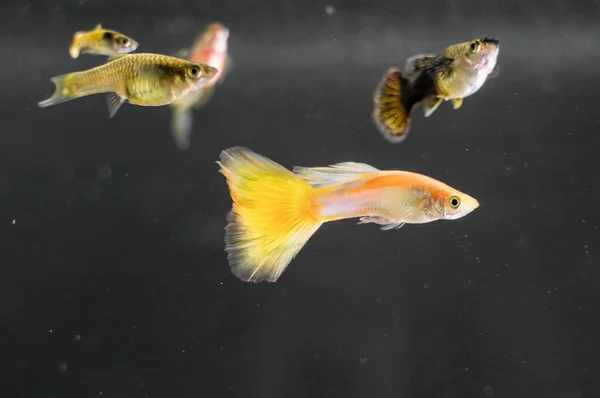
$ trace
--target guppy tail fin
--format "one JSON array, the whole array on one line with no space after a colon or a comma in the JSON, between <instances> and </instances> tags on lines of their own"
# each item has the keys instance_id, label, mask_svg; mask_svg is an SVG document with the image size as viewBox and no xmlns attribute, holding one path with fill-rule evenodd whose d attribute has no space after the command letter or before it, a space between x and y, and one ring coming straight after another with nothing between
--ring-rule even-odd
<instances>
[{"instance_id":1,"label":"guppy tail fin","mask_svg":"<svg viewBox=\"0 0 600 398\"><path fill-rule=\"evenodd\" d=\"M73 37L72 43L71 44L69 48L69 53L71 57L71 58L76 59L79 57L81 50L81 41L85 34L85 32L76 32Z\"/></svg>"},{"instance_id":2,"label":"guppy tail fin","mask_svg":"<svg viewBox=\"0 0 600 398\"><path fill-rule=\"evenodd\" d=\"M410 128L411 118L411 113L414 106L418 101L413 98L414 97L410 83L398 68L390 68L383 77L377 87L374 94L374 108L372 114L373 121L380 132L387 140L393 143L398 143L404 140L408 134Z\"/></svg>"},{"instance_id":3,"label":"guppy tail fin","mask_svg":"<svg viewBox=\"0 0 600 398\"><path fill-rule=\"evenodd\" d=\"M72 94L70 90L65 83L68 74L64 74L66 75L57 76L50 79L50 80L55 86L55 91L51 97L38 103L38 107L46 107L60 104L78 98Z\"/></svg>"},{"instance_id":4,"label":"guppy tail fin","mask_svg":"<svg viewBox=\"0 0 600 398\"><path fill-rule=\"evenodd\" d=\"M316 190L300 177L276 163L245 148L233 147L222 152L219 163L220 171L226 178L234 205L228 216L225 239L229 262L233 274L247 282L277 281L291 261L323 223Z\"/></svg>"}]
</instances>

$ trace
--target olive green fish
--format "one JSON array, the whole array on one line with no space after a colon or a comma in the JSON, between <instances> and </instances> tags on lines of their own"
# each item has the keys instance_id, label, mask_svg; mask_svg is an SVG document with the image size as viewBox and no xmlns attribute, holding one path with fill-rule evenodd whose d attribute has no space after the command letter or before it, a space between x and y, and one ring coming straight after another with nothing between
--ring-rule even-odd
<instances>
[{"instance_id":1,"label":"olive green fish","mask_svg":"<svg viewBox=\"0 0 600 398\"><path fill-rule=\"evenodd\" d=\"M423 104L425 117L429 116L437 109L441 102L451 100L455 109L460 108L464 98L473 95L482 87L489 77L497 73L496 63L499 52L499 40L484 38L449 46L439 54L416 55L408 58L404 70L394 67L389 69L379 83L375 91L372 117L377 128L388 141L395 143L401 142L407 137L410 127L412 110L419 105Z\"/></svg>"},{"instance_id":2,"label":"olive green fish","mask_svg":"<svg viewBox=\"0 0 600 398\"><path fill-rule=\"evenodd\" d=\"M47 107L89 95L107 93L107 100L109 111L109 117L113 117L124 102L142 106L161 106L170 104L192 91L200 88L219 72L216 68L204 64L191 62L184 59L158 54L143 53L118 55L109 58L106 64L84 71L76 72L55 77L50 79L56 86L54 94L49 98L38 103L38 107Z\"/></svg>"},{"instance_id":3,"label":"olive green fish","mask_svg":"<svg viewBox=\"0 0 600 398\"><path fill-rule=\"evenodd\" d=\"M89 31L79 31L74 34L72 42L69 48L69 54L74 59L78 58L80 54L89 54L110 56L129 53L134 51L140 46L134 39L116 31L102 28L101 24L97 24L95 28Z\"/></svg>"}]
</instances>

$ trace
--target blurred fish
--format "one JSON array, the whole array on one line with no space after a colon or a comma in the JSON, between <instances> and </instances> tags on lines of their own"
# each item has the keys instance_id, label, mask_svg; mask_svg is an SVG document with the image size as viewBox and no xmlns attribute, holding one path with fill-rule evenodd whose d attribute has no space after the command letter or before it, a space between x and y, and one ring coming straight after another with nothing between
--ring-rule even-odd
<instances>
[{"instance_id":1,"label":"blurred fish","mask_svg":"<svg viewBox=\"0 0 600 398\"><path fill-rule=\"evenodd\" d=\"M229 263L234 275L247 282L276 281L309 239L324 222L359 217L359 224L372 223L380 225L383 230L397 229L406 224L421 224L443 219L456 220L474 211L480 205L476 199L430 177L406 171L381 171L366 164L350 162L340 163L326 167L294 167L294 173L267 158L241 147L233 147L222 152L219 163L220 172L226 177L233 203L232 209L228 216L225 239Z\"/></svg>"},{"instance_id":2,"label":"blurred fish","mask_svg":"<svg viewBox=\"0 0 600 398\"><path fill-rule=\"evenodd\" d=\"M39 108L55 105L81 97L96 94L107 93L107 100L109 111L109 117L113 117L122 104L126 101L132 104L143 106L159 106L171 104L191 91L200 87L216 75L217 69L210 66L160 54L139 53L111 56L107 63L89 70L62 75L50 79L56 86L54 94L49 98L38 103Z\"/></svg>"},{"instance_id":3,"label":"blurred fish","mask_svg":"<svg viewBox=\"0 0 600 398\"><path fill-rule=\"evenodd\" d=\"M192 112L192 108L201 108L209 102L214 92L216 84L222 82L224 76L228 70L231 64L230 58L228 55L228 47L229 29L220 23L216 22L209 25L197 38L189 52L184 50L179 54L183 57L187 58L193 62L205 64L215 67L218 71L217 74L200 89L191 92L172 104L173 109L171 130L176 146L183 151L189 148L191 136L191 129L193 117Z\"/></svg>"},{"instance_id":4,"label":"blurred fish","mask_svg":"<svg viewBox=\"0 0 600 398\"><path fill-rule=\"evenodd\" d=\"M102 28L100 23L93 30L87 31L79 31L75 33L69 49L69 53L74 60L81 54L90 54L111 56L119 54L126 54L134 51L140 46L136 41L129 37L116 31Z\"/></svg>"},{"instance_id":5,"label":"blurred fish","mask_svg":"<svg viewBox=\"0 0 600 398\"><path fill-rule=\"evenodd\" d=\"M374 96L374 108L372 116L376 126L386 139L394 143L403 142L409 131L413 107L423 104L425 117L431 116L443 100L452 100L454 109L460 108L464 98L476 93L490 77L497 73L496 63L499 52L499 40L484 38L449 46L440 55L432 54L415 55L409 58L403 71L396 68L390 68L383 77L377 87Z\"/></svg>"}]
</instances>

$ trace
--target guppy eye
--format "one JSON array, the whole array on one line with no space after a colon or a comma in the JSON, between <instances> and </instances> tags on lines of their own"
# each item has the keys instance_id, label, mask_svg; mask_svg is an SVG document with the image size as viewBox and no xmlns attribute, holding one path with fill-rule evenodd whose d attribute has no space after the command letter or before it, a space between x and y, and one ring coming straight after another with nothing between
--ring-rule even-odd
<instances>
[{"instance_id":1,"label":"guppy eye","mask_svg":"<svg viewBox=\"0 0 600 398\"><path fill-rule=\"evenodd\" d=\"M120 44L125 47L129 46L129 40L125 38L123 38L120 40Z\"/></svg>"},{"instance_id":2,"label":"guppy eye","mask_svg":"<svg viewBox=\"0 0 600 398\"><path fill-rule=\"evenodd\" d=\"M470 52L473 53L477 52L479 48L479 42L477 41L473 41L470 46Z\"/></svg>"},{"instance_id":3,"label":"guppy eye","mask_svg":"<svg viewBox=\"0 0 600 398\"><path fill-rule=\"evenodd\" d=\"M197 77L200 71L199 67L195 66L191 66L189 70L189 75L193 78Z\"/></svg>"},{"instance_id":4,"label":"guppy eye","mask_svg":"<svg viewBox=\"0 0 600 398\"><path fill-rule=\"evenodd\" d=\"M460 198L457 196L451 196L448 201L450 205L453 209L457 209L460 206L461 202Z\"/></svg>"}]
</instances>

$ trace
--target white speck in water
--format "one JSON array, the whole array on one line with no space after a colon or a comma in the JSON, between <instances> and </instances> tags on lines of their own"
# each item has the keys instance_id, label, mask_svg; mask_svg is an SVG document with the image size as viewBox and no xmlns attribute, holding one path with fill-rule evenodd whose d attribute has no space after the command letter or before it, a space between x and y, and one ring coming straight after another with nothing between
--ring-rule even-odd
<instances>
[{"instance_id":1,"label":"white speck in water","mask_svg":"<svg viewBox=\"0 0 600 398\"><path fill-rule=\"evenodd\" d=\"M67 365L66 362L62 361L64 362L60 362L58 366L58 371L62 373L65 373L67 369Z\"/></svg>"},{"instance_id":2,"label":"white speck in water","mask_svg":"<svg viewBox=\"0 0 600 398\"><path fill-rule=\"evenodd\" d=\"M80 341L81 340L81 336L80 335L76 335L75 337L75 341Z\"/></svg>"},{"instance_id":3,"label":"white speck in water","mask_svg":"<svg viewBox=\"0 0 600 398\"><path fill-rule=\"evenodd\" d=\"M12 225L15 225L16 223L16 219L13 219L12 221Z\"/></svg>"},{"instance_id":4,"label":"white speck in water","mask_svg":"<svg viewBox=\"0 0 600 398\"><path fill-rule=\"evenodd\" d=\"M325 8L325 12L329 15L333 15L335 12L336 11L333 5L327 5Z\"/></svg>"},{"instance_id":5,"label":"white speck in water","mask_svg":"<svg viewBox=\"0 0 600 398\"><path fill-rule=\"evenodd\" d=\"M104 179L108 179L111 177L112 173L112 171L110 167L108 166L101 166L97 171L99 178Z\"/></svg>"}]
</instances>

